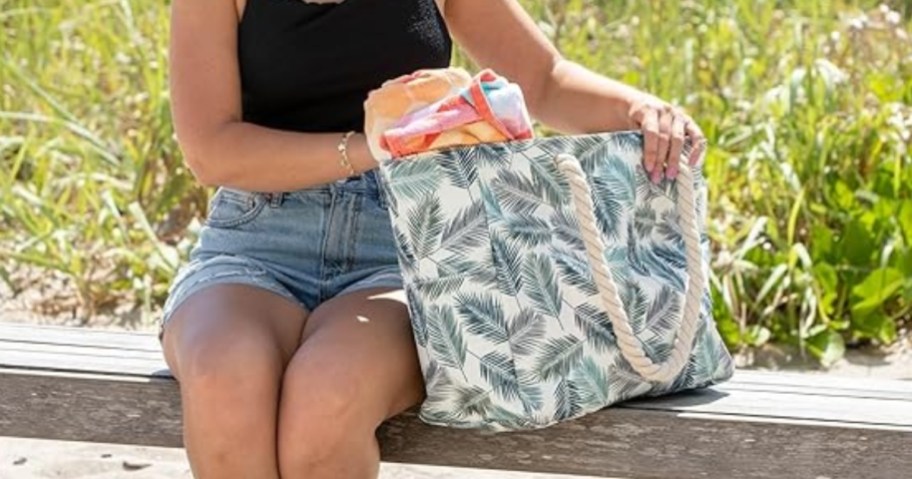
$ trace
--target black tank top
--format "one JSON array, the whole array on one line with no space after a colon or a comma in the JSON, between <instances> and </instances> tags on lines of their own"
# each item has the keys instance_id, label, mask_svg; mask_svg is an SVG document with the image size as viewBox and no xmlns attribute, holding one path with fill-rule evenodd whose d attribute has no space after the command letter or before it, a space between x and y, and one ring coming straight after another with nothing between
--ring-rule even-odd
<instances>
[{"instance_id":1,"label":"black tank top","mask_svg":"<svg viewBox=\"0 0 912 479\"><path fill-rule=\"evenodd\" d=\"M306 132L363 131L364 114L363 105L369 91L380 86L384 81L423 68L449 67L452 44L435 0L346 0L337 4L313 4L298 0L247 0L239 26L238 47L242 92L243 120L273 128Z\"/></svg>"}]
</instances>

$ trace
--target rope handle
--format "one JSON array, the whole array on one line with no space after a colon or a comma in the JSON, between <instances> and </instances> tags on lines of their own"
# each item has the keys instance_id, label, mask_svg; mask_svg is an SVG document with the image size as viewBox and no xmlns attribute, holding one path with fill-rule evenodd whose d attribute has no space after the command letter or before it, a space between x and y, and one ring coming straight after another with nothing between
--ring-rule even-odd
<instances>
[{"instance_id":1,"label":"rope handle","mask_svg":"<svg viewBox=\"0 0 912 479\"><path fill-rule=\"evenodd\" d=\"M571 189L573 203L580 225L581 232L601 302L609 317L622 354L635 371L647 380L665 382L673 380L688 362L699 323L702 289L704 278L699 234L696 223L696 213L693 184L693 173L690 166L683 160L677 185L678 196L676 205L686 249L686 270L689 278L686 287L684 304L673 348L667 359L661 363L655 363L645 353L631 326L616 285L603 256L606 248L596 222L590 186L577 158L569 154L558 154L555 159L558 168L568 179Z\"/></svg>"}]
</instances>

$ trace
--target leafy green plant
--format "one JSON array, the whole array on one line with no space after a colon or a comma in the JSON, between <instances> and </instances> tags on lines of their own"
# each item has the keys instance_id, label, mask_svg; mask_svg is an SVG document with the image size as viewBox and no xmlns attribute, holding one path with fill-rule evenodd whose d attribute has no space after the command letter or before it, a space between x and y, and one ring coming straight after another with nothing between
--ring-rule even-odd
<instances>
[{"instance_id":1,"label":"leafy green plant","mask_svg":"<svg viewBox=\"0 0 912 479\"><path fill-rule=\"evenodd\" d=\"M704 168L711 188L708 226L714 249L712 281L716 319L731 349L755 347L770 342L794 344L828 364L839 358L844 348L863 343L890 345L911 326L912 279L912 48L909 1L839 0L701 0L522 0L540 26L569 58L688 108L711 140ZM208 191L197 186L184 165L171 128L167 79L168 6L151 0L0 0L0 280L16 291L26 287L27 272L66 278L86 317L115 304L135 305L149 322L165 298L168 282L193 243L198 218L205 212ZM467 65L466 55L457 50L456 63Z\"/></svg>"},{"instance_id":2,"label":"leafy green plant","mask_svg":"<svg viewBox=\"0 0 912 479\"><path fill-rule=\"evenodd\" d=\"M912 163L909 147L912 128L912 56L908 5L881 6L874 2L687 1L683 2L567 1L526 1L566 56L688 108L711 140L705 168L711 186L709 224L715 255L712 280L716 318L730 348L756 347L770 341L795 344L827 365L841 358L847 343L892 344L910 324L912 278L909 220L912 216Z\"/></svg>"},{"instance_id":3,"label":"leafy green plant","mask_svg":"<svg viewBox=\"0 0 912 479\"><path fill-rule=\"evenodd\" d=\"M187 249L186 226L205 203L205 192L195 187L183 164L172 135L166 76L167 9L153 2L119 1L0 1L0 76L3 90L0 99L0 261L10 278L23 266L56 271L68 278L88 317L96 308L120 301L136 301L148 313L164 299L167 283Z\"/></svg>"}]
</instances>

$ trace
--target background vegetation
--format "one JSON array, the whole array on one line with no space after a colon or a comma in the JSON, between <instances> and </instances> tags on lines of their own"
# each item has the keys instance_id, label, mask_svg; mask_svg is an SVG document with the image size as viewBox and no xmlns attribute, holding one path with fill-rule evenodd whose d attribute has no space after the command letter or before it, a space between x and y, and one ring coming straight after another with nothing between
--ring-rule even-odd
<instances>
[{"instance_id":1,"label":"background vegetation","mask_svg":"<svg viewBox=\"0 0 912 479\"><path fill-rule=\"evenodd\" d=\"M909 35L912 1L778 0L524 0L540 25L569 58L687 107L705 130L711 143L706 168L712 189L709 227L715 250L713 276L716 316L727 343L735 350L771 342L796 344L828 364L840 357L846 345L889 345L908 332L912 307L912 188L912 40ZM165 298L168 282L191 246L209 192L197 187L183 164L170 124L166 59L168 12L165 2L149 0L0 0L0 278L15 295L59 285L39 307L67 307L84 319L112 308L133 308L148 325Z\"/></svg>"}]
</instances>

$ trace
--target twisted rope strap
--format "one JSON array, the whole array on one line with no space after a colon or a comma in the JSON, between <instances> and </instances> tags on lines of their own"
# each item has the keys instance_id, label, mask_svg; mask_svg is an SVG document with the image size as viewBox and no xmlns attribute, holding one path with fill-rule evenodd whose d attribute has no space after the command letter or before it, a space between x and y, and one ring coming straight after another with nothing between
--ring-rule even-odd
<instances>
[{"instance_id":1,"label":"twisted rope strap","mask_svg":"<svg viewBox=\"0 0 912 479\"><path fill-rule=\"evenodd\" d=\"M578 160L570 154L559 154L555 160L560 171L566 176L570 183L574 206L600 298L610 318L622 355L639 375L648 380L659 382L667 382L673 380L687 363L693 347L693 342L698 326L702 289L704 279L699 234L697 229L692 169L685 163L681 166L677 186L678 196L676 205L686 249L686 269L689 279L686 285L684 307L672 351L663 363L654 363L645 353L631 326L616 285L605 262L603 254L606 248L596 223L590 187Z\"/></svg>"}]
</instances>

